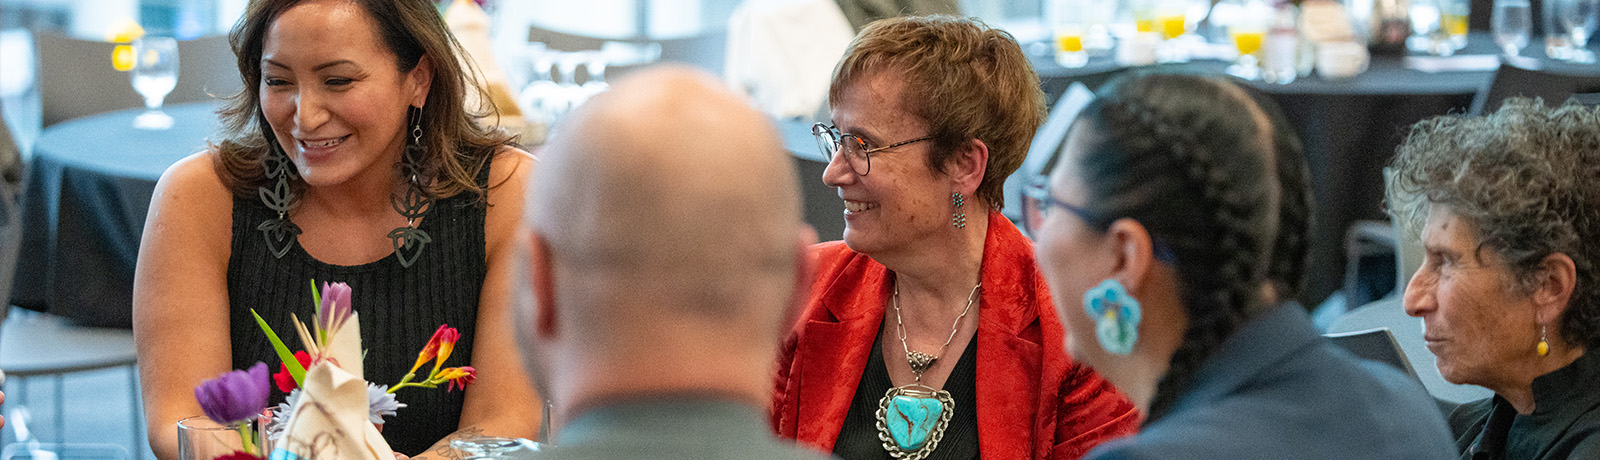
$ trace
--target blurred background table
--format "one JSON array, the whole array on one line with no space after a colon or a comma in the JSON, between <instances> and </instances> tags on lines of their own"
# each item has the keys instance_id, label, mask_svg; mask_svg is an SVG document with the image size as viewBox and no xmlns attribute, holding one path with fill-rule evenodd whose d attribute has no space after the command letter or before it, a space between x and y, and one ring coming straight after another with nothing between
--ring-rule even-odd
<instances>
[{"instance_id":1,"label":"blurred background table","mask_svg":"<svg viewBox=\"0 0 1600 460\"><path fill-rule=\"evenodd\" d=\"M205 148L207 137L218 131L217 103L208 102L173 105L164 110L176 120L172 129L157 131L135 129L132 121L143 109L123 110L70 120L45 129L35 144L22 203L22 248L10 301L13 305L63 316L88 325L129 327L131 316L131 292L138 247L154 185L166 168L180 159Z\"/></svg>"},{"instance_id":2,"label":"blurred background table","mask_svg":"<svg viewBox=\"0 0 1600 460\"><path fill-rule=\"evenodd\" d=\"M1311 231L1306 289L1299 300L1309 308L1317 307L1343 286L1345 271L1345 236L1352 223L1362 220L1384 220L1382 169L1388 165L1409 126L1432 116L1467 113L1476 94L1487 90L1495 73L1491 69L1426 72L1405 66L1406 55L1373 55L1368 71L1346 79L1325 79L1314 73L1283 85L1253 81L1252 86L1270 96L1280 106L1302 140L1310 169L1315 217ZM1094 58L1085 68L1063 69L1049 54L1029 53L1051 104L1075 81L1094 88L1127 69L1104 57ZM1542 47L1531 46L1523 50L1524 62L1560 74L1600 76L1600 67L1560 62L1545 58ZM1156 68L1221 75L1230 63L1216 60L1197 60L1187 63L1150 66ZM1493 55L1497 49L1491 35L1475 31L1457 56Z\"/></svg>"}]
</instances>

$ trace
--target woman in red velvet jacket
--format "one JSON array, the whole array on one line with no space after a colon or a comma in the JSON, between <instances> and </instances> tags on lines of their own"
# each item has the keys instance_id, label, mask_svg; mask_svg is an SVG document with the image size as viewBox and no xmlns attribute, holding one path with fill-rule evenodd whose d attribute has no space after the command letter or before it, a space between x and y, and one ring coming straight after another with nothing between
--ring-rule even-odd
<instances>
[{"instance_id":1,"label":"woman in red velvet jacket","mask_svg":"<svg viewBox=\"0 0 1600 460\"><path fill-rule=\"evenodd\" d=\"M1002 182L1020 166L1045 110L1038 80L1012 36L971 20L936 16L887 19L870 24L856 37L834 74L829 98L833 125L820 123L812 129L830 162L823 178L846 202L844 241L814 246L816 274L809 303L781 349L772 418L778 434L847 459L888 458L1074 459L1102 442L1135 431L1140 416L1129 401L1093 372L1069 359L1058 345L1065 337L1034 259L1031 244L998 210L1003 204Z\"/></svg>"}]
</instances>

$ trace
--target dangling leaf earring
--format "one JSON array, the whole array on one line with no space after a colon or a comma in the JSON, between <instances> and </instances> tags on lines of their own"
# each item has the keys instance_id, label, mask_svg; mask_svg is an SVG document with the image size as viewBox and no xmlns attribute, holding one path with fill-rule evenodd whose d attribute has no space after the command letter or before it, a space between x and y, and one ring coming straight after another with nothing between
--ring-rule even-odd
<instances>
[{"instance_id":1,"label":"dangling leaf earring","mask_svg":"<svg viewBox=\"0 0 1600 460\"><path fill-rule=\"evenodd\" d=\"M1083 294L1083 306L1086 312L1096 323L1096 336L1101 347L1112 354L1125 355L1131 353L1138 339L1138 326L1142 318L1140 303L1128 293L1123 285L1115 279L1107 279Z\"/></svg>"},{"instance_id":2,"label":"dangling leaf earring","mask_svg":"<svg viewBox=\"0 0 1600 460\"><path fill-rule=\"evenodd\" d=\"M1536 349L1538 356L1546 356L1549 351L1549 345L1546 339L1546 326L1541 326L1541 338L1537 345Z\"/></svg>"}]
</instances>

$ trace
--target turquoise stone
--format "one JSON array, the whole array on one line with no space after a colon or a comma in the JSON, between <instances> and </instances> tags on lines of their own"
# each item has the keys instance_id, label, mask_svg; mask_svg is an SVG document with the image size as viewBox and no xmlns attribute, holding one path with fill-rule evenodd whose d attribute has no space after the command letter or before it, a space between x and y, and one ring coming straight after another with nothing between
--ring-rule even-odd
<instances>
[{"instance_id":1,"label":"turquoise stone","mask_svg":"<svg viewBox=\"0 0 1600 460\"><path fill-rule=\"evenodd\" d=\"M886 421L891 436L901 450L910 451L919 449L927 442L929 435L936 426L944 409L940 401L934 398L922 398L906 396L895 396L888 407Z\"/></svg>"}]
</instances>

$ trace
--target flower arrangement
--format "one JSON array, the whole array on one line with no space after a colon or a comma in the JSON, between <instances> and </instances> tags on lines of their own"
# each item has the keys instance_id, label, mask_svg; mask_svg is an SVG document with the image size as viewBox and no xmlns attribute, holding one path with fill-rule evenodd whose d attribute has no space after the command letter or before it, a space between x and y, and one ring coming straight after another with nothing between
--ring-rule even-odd
<instances>
[{"instance_id":1,"label":"flower arrangement","mask_svg":"<svg viewBox=\"0 0 1600 460\"><path fill-rule=\"evenodd\" d=\"M280 370L269 378L267 365L259 362L246 371L231 371L215 379L206 381L196 388L196 397L206 415L219 423L235 427L243 439L243 449L216 460L233 460L261 459L268 455L252 441L259 439L276 441L285 436L295 409L305 397L303 393L309 369L324 368L323 376L337 368L342 375L361 377L361 361L366 352L359 351L359 325L351 306L351 288L343 283L323 283L320 290L313 280L312 289L315 317L309 328L297 316L290 314L297 334L305 350L292 352L259 314L252 310L252 314L281 360ZM440 325L418 356L413 368L393 386L366 383L367 419L372 427L381 427L386 416L395 416L404 405L396 399L395 392L402 388L434 388L448 384L447 390L464 389L476 379L476 370L470 366L444 367L461 333L447 325ZM287 399L273 410L264 411L272 384L289 395ZM270 417L263 438L259 438L248 421L265 413ZM435 365L419 380L416 372L431 360Z\"/></svg>"}]
</instances>

